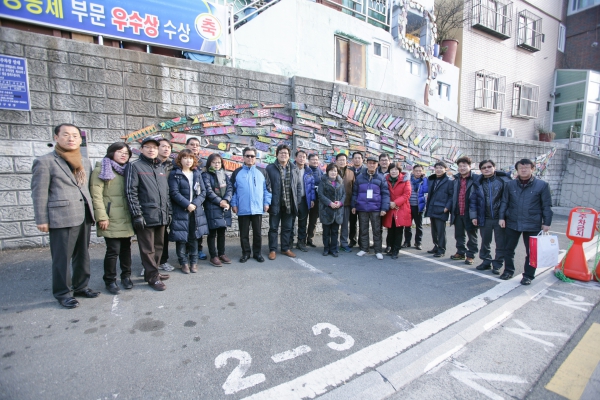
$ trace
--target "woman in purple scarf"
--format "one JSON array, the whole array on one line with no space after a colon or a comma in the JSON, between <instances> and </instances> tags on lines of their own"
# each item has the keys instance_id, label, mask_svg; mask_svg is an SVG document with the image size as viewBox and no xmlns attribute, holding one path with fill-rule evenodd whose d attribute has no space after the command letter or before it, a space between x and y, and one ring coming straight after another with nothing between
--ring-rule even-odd
<instances>
[{"instance_id":1,"label":"woman in purple scarf","mask_svg":"<svg viewBox=\"0 0 600 400\"><path fill-rule=\"evenodd\" d=\"M104 237L106 244L106 252L104 260L104 273L103 278L107 290L113 294L119 294L120 288L116 282L117 273L116 266L119 258L121 271L121 284L126 289L131 289L133 285L131 278L131 238L134 234L130 215L125 196L125 189L124 169L132 154L131 150L127 144L122 142L117 142L109 146L106 155L101 162L97 162L90 180L90 188L97 227L96 233L98 237Z\"/></svg>"}]
</instances>

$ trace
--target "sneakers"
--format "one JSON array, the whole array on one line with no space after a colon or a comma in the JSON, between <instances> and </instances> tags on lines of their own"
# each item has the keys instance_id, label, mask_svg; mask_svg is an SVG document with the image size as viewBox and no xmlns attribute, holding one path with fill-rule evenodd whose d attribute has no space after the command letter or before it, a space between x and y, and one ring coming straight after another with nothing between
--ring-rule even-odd
<instances>
[{"instance_id":1,"label":"sneakers","mask_svg":"<svg viewBox=\"0 0 600 400\"><path fill-rule=\"evenodd\" d=\"M466 257L465 262L465 264L469 265L473 265L474 263L474 258Z\"/></svg>"},{"instance_id":2,"label":"sneakers","mask_svg":"<svg viewBox=\"0 0 600 400\"><path fill-rule=\"evenodd\" d=\"M379 260L383 260L383 256L382 253L376 253L376 258Z\"/></svg>"},{"instance_id":3,"label":"sneakers","mask_svg":"<svg viewBox=\"0 0 600 400\"><path fill-rule=\"evenodd\" d=\"M143 267L140 274L140 276L144 276L145 272L145 270Z\"/></svg>"},{"instance_id":4,"label":"sneakers","mask_svg":"<svg viewBox=\"0 0 600 400\"><path fill-rule=\"evenodd\" d=\"M411 246L410 242L405 242L402 246L402 248L410 248Z\"/></svg>"},{"instance_id":5,"label":"sneakers","mask_svg":"<svg viewBox=\"0 0 600 400\"><path fill-rule=\"evenodd\" d=\"M391 251L392 250L391 247L386 247L386 249L384 251L385 254L389 254Z\"/></svg>"},{"instance_id":6,"label":"sneakers","mask_svg":"<svg viewBox=\"0 0 600 400\"><path fill-rule=\"evenodd\" d=\"M149 286L150 286L155 290L159 291L163 291L166 290L166 286L160 279L155 282L149 282Z\"/></svg>"},{"instance_id":7,"label":"sneakers","mask_svg":"<svg viewBox=\"0 0 600 400\"><path fill-rule=\"evenodd\" d=\"M475 268L478 270L488 270L492 268L491 265L484 263L482 263Z\"/></svg>"},{"instance_id":8,"label":"sneakers","mask_svg":"<svg viewBox=\"0 0 600 400\"><path fill-rule=\"evenodd\" d=\"M499 275L500 273L500 268L492 268L492 273L496 275Z\"/></svg>"},{"instance_id":9,"label":"sneakers","mask_svg":"<svg viewBox=\"0 0 600 400\"><path fill-rule=\"evenodd\" d=\"M362 251L359 251L356 255L360 257L365 256L363 255L367 254L366 252L361 250Z\"/></svg>"},{"instance_id":10,"label":"sneakers","mask_svg":"<svg viewBox=\"0 0 600 400\"><path fill-rule=\"evenodd\" d=\"M450 257L453 260L465 260L466 258L467 257L463 254L456 253Z\"/></svg>"},{"instance_id":11,"label":"sneakers","mask_svg":"<svg viewBox=\"0 0 600 400\"><path fill-rule=\"evenodd\" d=\"M532 281L531 280L529 277L523 276L523 277L520 283L522 284L520 285L530 285Z\"/></svg>"},{"instance_id":12,"label":"sneakers","mask_svg":"<svg viewBox=\"0 0 600 400\"><path fill-rule=\"evenodd\" d=\"M220 261L219 257L214 257L209 260L209 262L210 264L216 267L220 267L222 266L221 259Z\"/></svg>"},{"instance_id":13,"label":"sneakers","mask_svg":"<svg viewBox=\"0 0 600 400\"><path fill-rule=\"evenodd\" d=\"M159 266L159 269L163 270L167 272L170 272L174 270L175 269L171 264L167 262L168 263L164 263Z\"/></svg>"},{"instance_id":14,"label":"sneakers","mask_svg":"<svg viewBox=\"0 0 600 400\"><path fill-rule=\"evenodd\" d=\"M414 249L415 248L417 250L422 250L422 247L420 243L415 243Z\"/></svg>"},{"instance_id":15,"label":"sneakers","mask_svg":"<svg viewBox=\"0 0 600 400\"><path fill-rule=\"evenodd\" d=\"M352 251L352 249L348 246L341 246L341 248L344 252L351 253Z\"/></svg>"},{"instance_id":16,"label":"sneakers","mask_svg":"<svg viewBox=\"0 0 600 400\"><path fill-rule=\"evenodd\" d=\"M438 249L439 248L435 247L434 248L426 252L430 254L434 254L438 253Z\"/></svg>"},{"instance_id":17,"label":"sneakers","mask_svg":"<svg viewBox=\"0 0 600 400\"><path fill-rule=\"evenodd\" d=\"M499 278L499 279L504 280L508 280L512 278L513 276L513 274L509 272L504 272Z\"/></svg>"},{"instance_id":18,"label":"sneakers","mask_svg":"<svg viewBox=\"0 0 600 400\"><path fill-rule=\"evenodd\" d=\"M437 253L433 255L434 257L439 258L444 257L445 255L445 253Z\"/></svg>"},{"instance_id":19,"label":"sneakers","mask_svg":"<svg viewBox=\"0 0 600 400\"><path fill-rule=\"evenodd\" d=\"M198 253L198 258L201 260L206 260L208 258L206 254L201 250L199 250Z\"/></svg>"}]
</instances>

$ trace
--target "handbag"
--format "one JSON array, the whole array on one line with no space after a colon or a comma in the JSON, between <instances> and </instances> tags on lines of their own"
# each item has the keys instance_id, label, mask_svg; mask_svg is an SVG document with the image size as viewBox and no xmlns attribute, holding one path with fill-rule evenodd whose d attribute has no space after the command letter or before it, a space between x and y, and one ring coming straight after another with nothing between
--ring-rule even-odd
<instances>
[{"instance_id":1,"label":"handbag","mask_svg":"<svg viewBox=\"0 0 600 400\"><path fill-rule=\"evenodd\" d=\"M556 235L550 235L549 233L541 231L537 236L530 236L529 241L529 265L535 268L540 267L554 267L558 264L559 248L558 239Z\"/></svg>"}]
</instances>

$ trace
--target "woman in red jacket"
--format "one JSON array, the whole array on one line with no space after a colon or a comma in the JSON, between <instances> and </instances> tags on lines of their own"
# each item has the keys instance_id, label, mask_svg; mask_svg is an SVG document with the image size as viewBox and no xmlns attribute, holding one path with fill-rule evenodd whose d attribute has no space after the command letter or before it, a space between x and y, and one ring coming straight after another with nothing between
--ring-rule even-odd
<instances>
[{"instance_id":1,"label":"woman in red jacket","mask_svg":"<svg viewBox=\"0 0 600 400\"><path fill-rule=\"evenodd\" d=\"M390 238L389 242L392 248L390 254L393 259L397 259L401 246L404 227L411 226L412 221L411 218L410 198L411 192L410 175L407 173L402 173L400 164L391 163L389 167L389 173L386 177L390 194L390 209L384 217L383 222L384 227L388 228L388 235Z\"/></svg>"}]
</instances>

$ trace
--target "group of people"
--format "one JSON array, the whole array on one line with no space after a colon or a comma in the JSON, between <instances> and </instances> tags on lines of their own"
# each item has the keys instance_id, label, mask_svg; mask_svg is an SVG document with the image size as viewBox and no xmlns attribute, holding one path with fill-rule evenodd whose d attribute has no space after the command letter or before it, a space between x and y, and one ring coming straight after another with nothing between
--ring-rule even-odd
<instances>
[{"instance_id":1,"label":"group of people","mask_svg":"<svg viewBox=\"0 0 600 400\"><path fill-rule=\"evenodd\" d=\"M358 245L357 256L364 256L373 248L377 259L382 260L385 253L396 259L402 247L422 250L423 217L430 217L434 257L445 257L447 221L454 225L457 251L451 258L473 264L478 247L478 229L482 236L479 270L491 269L498 275L503 263L506 267L499 279L510 279L514 273L514 251L522 234L527 252L522 284L530 284L536 270L529 265L529 237L549 228L552 218L550 190L547 183L533 177L534 163L526 158L517 162L518 179L513 180L505 173L496 170L493 160L484 160L479 165L482 174L471 174L471 161L467 156L457 160L458 173L452 177L443 161L435 164L435 173L426 178L422 165L413 165L412 174L402 171L401 163L393 163L387 154L367 158L365 166L361 152L355 152L349 164L347 154L340 153L322 172L318 155L297 150L291 162L292 151L285 143L276 147L276 161L262 169L255 167L257 152L252 146L243 149L243 164L230 175L224 171L222 157L216 153L210 155L204 167L199 155L201 145L197 138L189 138L184 149L173 160L171 143L165 138L148 137L142 141L139 158L131 162L132 151L125 142L112 143L92 173L89 161L79 152L82 139L79 128L71 124L61 124L54 129L55 150L33 162L32 192L36 224L40 231L49 232L52 260L53 294L62 306L72 309L80 304L75 297L95 298L100 293L88 288L90 273L88 248L92 224L96 223L96 233L106 241L103 279L110 294L132 288L131 238L136 234L145 280L156 291L166 290L165 282L174 268L168 261L168 242L175 242L180 271L185 274L198 272L198 260L208 259L202 250L203 237L207 236L209 263L217 267L232 263L225 253L225 232L232 223L232 212L237 215L242 255L238 262L245 263L251 258L262 263L262 220L264 212L269 214L268 259L275 260L278 252L293 259L294 226L297 222L296 249L304 252L313 247L317 221L322 223L323 255L337 257L340 251L349 252ZM491 238L495 238L496 254L491 256ZM117 283L117 261L120 265L121 287ZM385 252L382 239L383 227L387 228ZM414 243L411 225L416 227ZM254 237L250 246L250 227Z\"/></svg>"}]
</instances>

